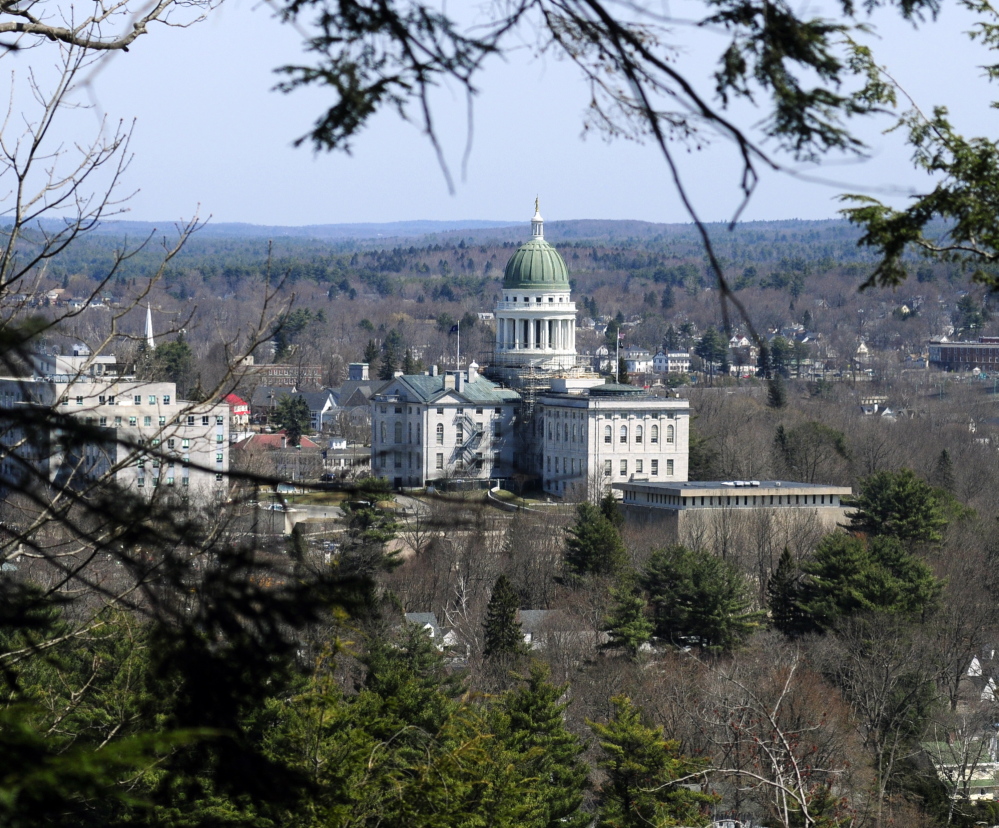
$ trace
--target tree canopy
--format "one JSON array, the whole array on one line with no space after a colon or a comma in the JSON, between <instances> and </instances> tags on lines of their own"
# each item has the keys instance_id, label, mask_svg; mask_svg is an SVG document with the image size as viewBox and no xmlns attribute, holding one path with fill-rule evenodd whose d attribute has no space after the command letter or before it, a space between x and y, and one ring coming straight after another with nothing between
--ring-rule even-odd
<instances>
[{"instance_id":1,"label":"tree canopy","mask_svg":"<svg viewBox=\"0 0 999 828\"><path fill-rule=\"evenodd\" d=\"M903 469L897 472L879 471L861 480L859 493L854 503L857 511L849 515L851 529L874 536L886 535L908 542L914 541L932 543L939 542L948 520L943 508L941 495L909 469Z\"/></svg>"}]
</instances>

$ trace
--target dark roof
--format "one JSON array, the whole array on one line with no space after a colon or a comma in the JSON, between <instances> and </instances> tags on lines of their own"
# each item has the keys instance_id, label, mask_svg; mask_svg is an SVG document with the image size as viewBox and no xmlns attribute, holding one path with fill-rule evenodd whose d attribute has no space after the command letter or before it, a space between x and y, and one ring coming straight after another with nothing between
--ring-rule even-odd
<instances>
[{"instance_id":1,"label":"dark roof","mask_svg":"<svg viewBox=\"0 0 999 828\"><path fill-rule=\"evenodd\" d=\"M385 384L379 393L388 393L396 383L405 389L407 398L412 394L413 400L428 403L434 402L441 397L452 393L469 403L483 403L490 404L515 402L521 398L517 392L502 387L480 376L471 382L464 382L460 391L456 388L445 388L445 375L432 376L422 374L418 375L403 375Z\"/></svg>"}]
</instances>

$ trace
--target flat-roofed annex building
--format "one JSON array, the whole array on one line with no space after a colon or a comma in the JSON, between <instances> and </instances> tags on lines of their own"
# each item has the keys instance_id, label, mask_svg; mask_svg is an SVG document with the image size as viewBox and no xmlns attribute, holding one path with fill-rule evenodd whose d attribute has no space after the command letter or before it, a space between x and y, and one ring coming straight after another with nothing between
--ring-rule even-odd
<instances>
[{"instance_id":1,"label":"flat-roofed annex building","mask_svg":"<svg viewBox=\"0 0 999 828\"><path fill-rule=\"evenodd\" d=\"M684 536L685 524L693 520L710 523L763 511L776 512L816 522L828 532L845 522L849 508L843 504L852 494L852 488L821 484L784 481L694 481L675 483L632 480L613 484L613 488L623 494L622 506L628 518L640 523L651 522L662 524L677 540Z\"/></svg>"},{"instance_id":2,"label":"flat-roofed annex building","mask_svg":"<svg viewBox=\"0 0 999 828\"><path fill-rule=\"evenodd\" d=\"M0 487L6 490L24 485L29 478L46 479L53 485L81 488L104 480L151 494L160 487L175 489L183 496L213 497L224 484L229 467L229 410L226 404L198 403L178 399L173 382L149 382L118 374L118 365L103 357L99 363L83 354L72 357L61 357L58 363L44 357L33 359L36 374L31 377L0 377L0 416L9 427L0 430ZM56 425L44 430L32 427L31 408L42 408L92 427L92 437L67 449ZM37 372L56 363L69 373L43 374Z\"/></svg>"},{"instance_id":3,"label":"flat-roofed annex building","mask_svg":"<svg viewBox=\"0 0 999 828\"><path fill-rule=\"evenodd\" d=\"M654 396L639 387L612 383L573 389L571 383L554 379L551 391L539 397L536 419L543 487L546 492L571 499L591 497L605 490L610 484L625 481L686 481L688 474L689 406L687 400Z\"/></svg>"},{"instance_id":4,"label":"flat-roofed annex building","mask_svg":"<svg viewBox=\"0 0 999 828\"><path fill-rule=\"evenodd\" d=\"M977 342L954 341L956 342L936 341L928 342L928 361L930 366L941 369L953 371L978 369L989 371L999 371L999 337L980 337Z\"/></svg>"},{"instance_id":5,"label":"flat-roofed annex building","mask_svg":"<svg viewBox=\"0 0 999 828\"><path fill-rule=\"evenodd\" d=\"M435 481L461 479L489 479L509 476L513 471L514 449L513 429L520 402L518 393L501 387L478 374L475 363L464 370L414 375L398 375L371 398L372 425L371 458L373 475L389 480L395 487L424 486Z\"/></svg>"}]
</instances>

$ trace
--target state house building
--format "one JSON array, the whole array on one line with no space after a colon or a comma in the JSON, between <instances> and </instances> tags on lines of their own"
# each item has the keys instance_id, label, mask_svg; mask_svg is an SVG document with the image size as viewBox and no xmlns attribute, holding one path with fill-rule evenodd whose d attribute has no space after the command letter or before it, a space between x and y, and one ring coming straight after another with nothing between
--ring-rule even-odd
<instances>
[{"instance_id":1,"label":"state house building","mask_svg":"<svg viewBox=\"0 0 999 828\"><path fill-rule=\"evenodd\" d=\"M571 296L568 271L564 259L544 237L544 223L536 204L531 238L514 253L505 267L501 297L495 309L496 333L492 361L481 373L474 363L464 370L395 377L372 397L372 471L397 486L420 486L451 479L501 479L515 476L536 480L547 494L578 499L608 489L612 484L633 481L680 483L688 478L689 407L686 400L657 397L637 387L604 382L575 351L576 308Z\"/></svg>"}]
</instances>

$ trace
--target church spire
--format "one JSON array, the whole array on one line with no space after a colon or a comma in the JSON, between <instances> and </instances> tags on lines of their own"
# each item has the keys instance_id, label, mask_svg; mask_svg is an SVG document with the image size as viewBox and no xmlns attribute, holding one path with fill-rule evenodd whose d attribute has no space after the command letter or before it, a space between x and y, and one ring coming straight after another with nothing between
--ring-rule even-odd
<instances>
[{"instance_id":1,"label":"church spire","mask_svg":"<svg viewBox=\"0 0 999 828\"><path fill-rule=\"evenodd\" d=\"M147 304L147 311L145 327L145 337L147 346L151 349L155 349L155 345L153 333L151 313L151 308L149 304Z\"/></svg>"},{"instance_id":2,"label":"church spire","mask_svg":"<svg viewBox=\"0 0 999 828\"><path fill-rule=\"evenodd\" d=\"M539 239L543 240L543 220L539 210L539 198L536 196L535 203L535 213L532 220L532 235L533 239Z\"/></svg>"}]
</instances>

